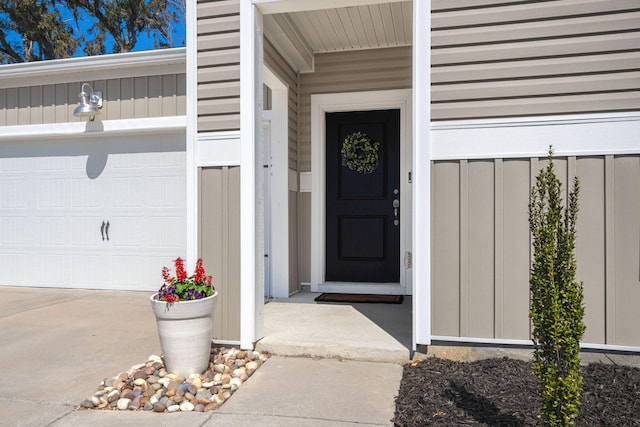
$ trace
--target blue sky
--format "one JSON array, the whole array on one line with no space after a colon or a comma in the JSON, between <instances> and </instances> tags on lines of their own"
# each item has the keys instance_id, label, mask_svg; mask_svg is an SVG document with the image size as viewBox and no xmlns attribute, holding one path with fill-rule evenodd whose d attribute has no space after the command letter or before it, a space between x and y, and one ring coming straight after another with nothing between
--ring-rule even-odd
<instances>
[{"instance_id":1,"label":"blue sky","mask_svg":"<svg viewBox=\"0 0 640 427\"><path fill-rule=\"evenodd\" d=\"M185 45L186 35L186 29L184 16L180 16L179 22L173 24L173 29L172 33L173 37L173 43L174 47L181 47ZM131 50L136 51L150 50L154 49L153 40L144 33L138 34L138 40L136 46ZM80 20L80 31L87 31L92 25L95 20L90 17L86 17ZM71 26L77 31L72 15L65 9L60 9L64 20L65 18ZM107 35L107 41L105 44L107 48L107 53L112 53L111 48L113 44L113 40ZM20 41L20 35L16 33L7 35L10 41ZM80 46L76 51L74 55L76 57L85 56L83 50L84 46ZM180 11L177 12L181 15Z\"/></svg>"},{"instance_id":2,"label":"blue sky","mask_svg":"<svg viewBox=\"0 0 640 427\"><path fill-rule=\"evenodd\" d=\"M172 34L174 47L181 47L185 45L186 35L185 17L181 16L179 22L173 24L173 29ZM153 39L147 36L145 32L138 35L138 40L135 47L131 51L141 51L154 49ZM93 19L89 16L88 18L80 22L81 27L80 30L85 32L93 23ZM105 43L108 50L107 53L112 53L110 49L113 43L113 39L107 35L107 42ZM81 46L74 56L86 56L83 52L83 46ZM69 12L67 20L74 20ZM75 22L71 22L71 26L75 26Z\"/></svg>"}]
</instances>

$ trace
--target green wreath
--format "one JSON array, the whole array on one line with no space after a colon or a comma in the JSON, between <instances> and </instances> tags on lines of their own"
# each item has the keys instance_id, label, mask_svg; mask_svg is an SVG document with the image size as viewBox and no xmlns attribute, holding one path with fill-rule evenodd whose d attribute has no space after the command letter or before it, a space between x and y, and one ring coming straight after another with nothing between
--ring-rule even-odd
<instances>
[{"instance_id":1,"label":"green wreath","mask_svg":"<svg viewBox=\"0 0 640 427\"><path fill-rule=\"evenodd\" d=\"M343 160L343 165L347 166L350 170L366 174L372 173L377 168L379 161L379 152L380 144L372 139L365 133L358 131L347 136L343 142L341 152Z\"/></svg>"}]
</instances>

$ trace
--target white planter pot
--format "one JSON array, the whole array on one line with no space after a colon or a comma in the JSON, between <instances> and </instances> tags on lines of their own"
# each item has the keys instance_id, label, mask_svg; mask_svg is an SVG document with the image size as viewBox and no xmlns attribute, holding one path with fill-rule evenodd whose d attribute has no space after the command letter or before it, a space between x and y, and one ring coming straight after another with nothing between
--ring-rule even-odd
<instances>
[{"instance_id":1,"label":"white planter pot","mask_svg":"<svg viewBox=\"0 0 640 427\"><path fill-rule=\"evenodd\" d=\"M213 336L213 318L215 311L218 294L216 290L213 295L199 300L181 301L173 303L157 300L155 295L150 297L151 307L156 318L158 333L167 371L186 378L191 374L195 373L200 374L208 368L210 355L211 343Z\"/></svg>"}]
</instances>

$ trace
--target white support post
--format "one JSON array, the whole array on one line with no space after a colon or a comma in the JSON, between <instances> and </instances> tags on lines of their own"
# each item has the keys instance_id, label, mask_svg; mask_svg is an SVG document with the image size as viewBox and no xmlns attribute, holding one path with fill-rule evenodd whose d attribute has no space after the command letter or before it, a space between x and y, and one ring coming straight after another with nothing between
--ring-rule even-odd
<instances>
[{"instance_id":1,"label":"white support post","mask_svg":"<svg viewBox=\"0 0 640 427\"><path fill-rule=\"evenodd\" d=\"M430 200L431 196L430 167L430 123L431 119L430 100L430 26L431 0L413 0L413 7L413 150L413 169L412 173L413 191L413 284L414 288L413 301L413 350L419 344L428 346L431 342L431 235Z\"/></svg>"},{"instance_id":2,"label":"white support post","mask_svg":"<svg viewBox=\"0 0 640 427\"><path fill-rule=\"evenodd\" d=\"M186 243L186 261L188 266L194 266L198 255L198 173L196 161L197 117L197 13L195 2L186 2L186 47L187 51L186 60L186 138Z\"/></svg>"},{"instance_id":3,"label":"white support post","mask_svg":"<svg viewBox=\"0 0 640 427\"><path fill-rule=\"evenodd\" d=\"M240 221L241 231L240 235L242 256L240 261L241 269L240 289L241 293L240 310L240 347L247 349L252 348L255 341L261 337L262 331L263 294L260 280L263 261L257 254L262 251L257 240L260 217L259 212L260 206L256 199L260 178L256 175L263 172L256 167L256 149L261 137L262 85L261 71L262 65L262 47L260 27L261 23L260 15L250 0L242 0L240 4L240 108L242 112L240 126L241 162L241 191L240 200L241 204Z\"/></svg>"}]
</instances>

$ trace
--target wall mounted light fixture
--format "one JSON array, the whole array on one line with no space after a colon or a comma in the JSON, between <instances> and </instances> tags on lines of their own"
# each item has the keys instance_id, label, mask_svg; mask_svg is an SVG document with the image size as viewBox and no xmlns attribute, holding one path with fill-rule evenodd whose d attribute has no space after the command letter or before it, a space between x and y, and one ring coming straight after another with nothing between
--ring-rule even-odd
<instances>
[{"instance_id":1,"label":"wall mounted light fixture","mask_svg":"<svg viewBox=\"0 0 640 427\"><path fill-rule=\"evenodd\" d=\"M90 122L94 120L96 114L100 114L100 110L102 107L102 91L94 91L92 87L89 83L83 83L79 95L80 103L73 112L73 115L77 117L89 117Z\"/></svg>"}]
</instances>

